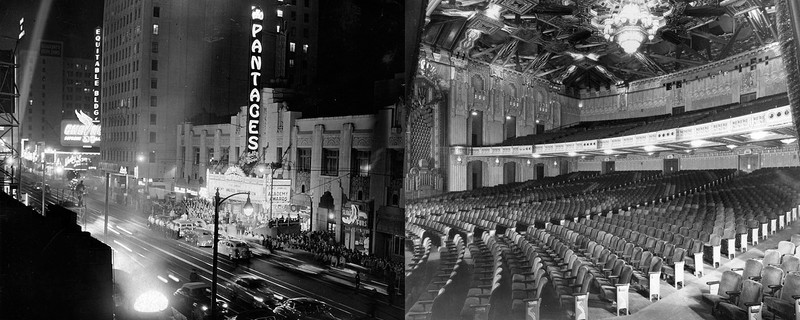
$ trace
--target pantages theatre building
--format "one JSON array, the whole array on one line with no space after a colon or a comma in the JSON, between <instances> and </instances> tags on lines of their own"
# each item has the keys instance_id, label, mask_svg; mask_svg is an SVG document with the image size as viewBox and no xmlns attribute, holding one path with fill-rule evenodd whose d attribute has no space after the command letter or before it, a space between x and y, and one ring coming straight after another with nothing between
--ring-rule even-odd
<instances>
[{"instance_id":1,"label":"pantages theatre building","mask_svg":"<svg viewBox=\"0 0 800 320\"><path fill-rule=\"evenodd\" d=\"M400 107L394 105L378 110L375 114L317 118L303 118L302 113L290 111L286 100L293 93L286 89L264 88L260 105L258 127L258 152L246 152L248 111L245 107L227 123L206 125L180 124L177 129L175 192L181 197L199 196L211 199L218 188L222 197L239 192L250 192L255 214L251 217L241 216L241 208L247 197L236 196L221 207L222 217L248 221L255 226L262 226L270 220L299 220L301 230L330 231L349 248L383 257L400 257L403 253L403 204L404 198L402 181L404 146L401 127L402 113Z\"/></svg>"}]
</instances>

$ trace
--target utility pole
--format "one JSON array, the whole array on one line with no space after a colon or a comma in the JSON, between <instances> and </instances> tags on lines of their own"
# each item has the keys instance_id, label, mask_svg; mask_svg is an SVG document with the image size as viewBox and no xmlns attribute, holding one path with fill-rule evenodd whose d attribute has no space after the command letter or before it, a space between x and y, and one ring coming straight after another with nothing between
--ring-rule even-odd
<instances>
[{"instance_id":1,"label":"utility pole","mask_svg":"<svg viewBox=\"0 0 800 320\"><path fill-rule=\"evenodd\" d=\"M43 151L42 164L42 187L41 185L42 193L42 215L46 215L45 211L46 207L46 186L45 182L46 168L46 163L44 160L44 153Z\"/></svg>"}]
</instances>

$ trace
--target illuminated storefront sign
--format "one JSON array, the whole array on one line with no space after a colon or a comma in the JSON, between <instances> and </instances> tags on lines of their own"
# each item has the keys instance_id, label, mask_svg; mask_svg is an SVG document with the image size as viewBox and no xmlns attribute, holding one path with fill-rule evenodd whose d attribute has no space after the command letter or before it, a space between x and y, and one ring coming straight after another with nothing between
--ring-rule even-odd
<instances>
[{"instance_id":1,"label":"illuminated storefront sign","mask_svg":"<svg viewBox=\"0 0 800 320\"><path fill-rule=\"evenodd\" d=\"M100 125L94 124L91 117L80 111L75 110L75 112L79 120L62 120L61 125L61 146L94 146L99 144L101 135L101 130Z\"/></svg>"},{"instance_id":2,"label":"illuminated storefront sign","mask_svg":"<svg viewBox=\"0 0 800 320\"><path fill-rule=\"evenodd\" d=\"M95 57L93 73L93 84L94 88L93 93L93 110L92 119L93 123L98 124L100 123L100 72L101 66L100 62L101 52L101 28L97 27L94 34L95 48L94 57Z\"/></svg>"},{"instance_id":3,"label":"illuminated storefront sign","mask_svg":"<svg viewBox=\"0 0 800 320\"><path fill-rule=\"evenodd\" d=\"M361 210L357 204L351 204L349 209L344 207L342 210L342 222L347 225L352 225L360 227L368 228L368 213Z\"/></svg>"},{"instance_id":4,"label":"illuminated storefront sign","mask_svg":"<svg viewBox=\"0 0 800 320\"><path fill-rule=\"evenodd\" d=\"M253 5L251 16L251 43L249 64L250 76L250 86L247 130L247 151L259 151L259 125L261 94L261 64L262 60L261 55L262 51L261 32L263 28L262 24L264 15L259 7Z\"/></svg>"},{"instance_id":5,"label":"illuminated storefront sign","mask_svg":"<svg viewBox=\"0 0 800 320\"><path fill-rule=\"evenodd\" d=\"M69 153L55 152L55 165L62 168L66 170L73 170L84 171L89 169L93 164L96 159L99 158L99 153L81 153L77 152Z\"/></svg>"}]
</instances>

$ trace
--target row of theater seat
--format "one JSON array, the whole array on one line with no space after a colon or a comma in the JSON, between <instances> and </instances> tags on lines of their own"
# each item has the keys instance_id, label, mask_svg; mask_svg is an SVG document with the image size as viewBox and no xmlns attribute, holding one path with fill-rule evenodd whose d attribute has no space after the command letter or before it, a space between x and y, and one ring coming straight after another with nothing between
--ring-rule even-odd
<instances>
[{"instance_id":1,"label":"row of theater seat","mask_svg":"<svg viewBox=\"0 0 800 320\"><path fill-rule=\"evenodd\" d=\"M451 241L445 237L444 243L445 247L440 253L440 259L437 271L422 293L407 314L407 318L418 319L441 319L450 312L448 309L452 307L452 301L458 299L458 296L466 287L465 279L469 278L470 274L469 268L465 259L465 245L463 239L457 234Z\"/></svg>"},{"instance_id":2,"label":"row of theater seat","mask_svg":"<svg viewBox=\"0 0 800 320\"><path fill-rule=\"evenodd\" d=\"M738 223L752 217L757 223L745 223L747 233L733 232L737 235L746 235L744 246L777 230L771 223L793 205L790 194L797 190L796 169L769 169L726 179L730 171L705 172L682 172L678 175L664 175L654 179L677 181L671 189L662 188L652 181L624 185L584 195L577 195L551 201L529 203L514 200L491 207L480 197L469 197L457 211L434 216L410 209L409 227L418 227L445 235L454 230L465 233L484 232L482 236L467 244L473 257L463 262L481 272L471 275L472 294L465 294L460 312L465 319L482 311L493 317L507 316L513 317L524 308L525 298L540 296L543 289L526 285L549 282L554 290L564 292L575 289L591 274L595 289L603 287L594 278L600 278L600 274L576 264L571 256L594 263L604 262L597 268L614 270L607 260L612 253L632 269L633 284L647 292L645 277L650 271L662 273L675 281L678 276L674 265L682 261L686 267L702 272L703 257L717 256L721 241L740 241L738 237L730 238L731 230L740 227ZM716 199L730 199L742 189L741 184L765 185L772 195L744 197L738 202L715 204ZM513 234L501 234L510 230L524 230L530 228L526 238L536 254L532 256L516 241L511 241ZM606 214L610 211L615 213L609 218L601 217L575 224L570 218L595 213ZM776 267L790 269L795 258L793 250L790 258L785 252ZM538 232L534 224L553 221L564 220L563 226L552 226ZM571 242L576 233L596 243L589 249L589 241ZM622 194L623 200L601 203L598 199L610 199L615 193ZM559 272L573 278L558 283ZM633 193L642 188L639 198L626 193ZM501 235L485 236L494 229ZM712 266L718 266L718 258L711 260ZM562 307L571 305L569 301L561 301ZM546 239L531 236L546 234ZM544 273L532 270L538 266ZM574 250L585 247L586 252ZM575 243L575 248L564 243ZM522 272L527 266L532 271ZM753 237L753 229L759 232ZM570 288L558 286L568 284Z\"/></svg>"}]
</instances>

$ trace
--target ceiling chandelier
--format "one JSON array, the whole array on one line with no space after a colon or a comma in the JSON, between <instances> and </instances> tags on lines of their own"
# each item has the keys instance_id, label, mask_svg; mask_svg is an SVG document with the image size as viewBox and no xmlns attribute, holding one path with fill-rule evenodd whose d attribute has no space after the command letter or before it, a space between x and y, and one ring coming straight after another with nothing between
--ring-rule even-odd
<instances>
[{"instance_id":1,"label":"ceiling chandelier","mask_svg":"<svg viewBox=\"0 0 800 320\"><path fill-rule=\"evenodd\" d=\"M606 2L604 13L592 12L595 16L591 22L597 29L601 30L605 38L610 41L614 41L621 46L625 53L631 54L637 52L642 43L654 38L658 29L666 25L666 17L672 14L672 7L667 0L611 0Z\"/></svg>"}]
</instances>

